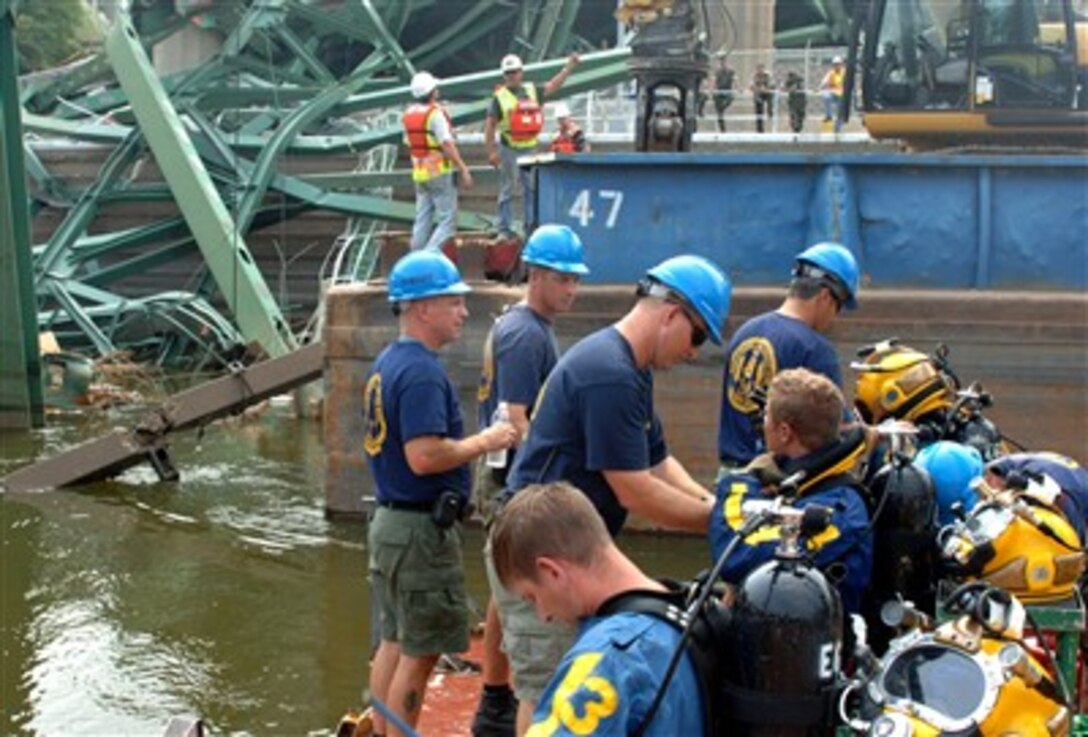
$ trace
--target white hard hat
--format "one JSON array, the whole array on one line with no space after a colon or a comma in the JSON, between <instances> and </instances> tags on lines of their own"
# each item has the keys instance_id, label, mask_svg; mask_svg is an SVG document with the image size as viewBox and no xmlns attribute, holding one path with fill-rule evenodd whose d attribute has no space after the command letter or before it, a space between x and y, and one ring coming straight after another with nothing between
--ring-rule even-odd
<instances>
[{"instance_id":1,"label":"white hard hat","mask_svg":"<svg viewBox=\"0 0 1088 737\"><path fill-rule=\"evenodd\" d=\"M520 57L515 54L508 54L503 57L500 64L500 68L503 73L510 71L517 71L523 69L523 63Z\"/></svg>"},{"instance_id":2,"label":"white hard hat","mask_svg":"<svg viewBox=\"0 0 1088 737\"><path fill-rule=\"evenodd\" d=\"M554 113L555 117L558 119L571 117L571 111L565 102L559 102L555 104Z\"/></svg>"},{"instance_id":3,"label":"white hard hat","mask_svg":"<svg viewBox=\"0 0 1088 737\"><path fill-rule=\"evenodd\" d=\"M832 60L832 64L843 64L844 62L843 57L839 55L835 55Z\"/></svg>"},{"instance_id":4,"label":"white hard hat","mask_svg":"<svg viewBox=\"0 0 1088 737\"><path fill-rule=\"evenodd\" d=\"M438 86L438 81L431 73L422 71L415 74L412 79L410 85L410 91L413 97L420 99L427 98L434 90Z\"/></svg>"}]
</instances>

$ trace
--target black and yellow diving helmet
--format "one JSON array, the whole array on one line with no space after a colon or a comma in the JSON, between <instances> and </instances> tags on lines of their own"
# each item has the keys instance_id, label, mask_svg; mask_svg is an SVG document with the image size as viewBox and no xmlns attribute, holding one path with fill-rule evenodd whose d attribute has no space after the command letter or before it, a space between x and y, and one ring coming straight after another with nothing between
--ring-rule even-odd
<instances>
[{"instance_id":1,"label":"black and yellow diving helmet","mask_svg":"<svg viewBox=\"0 0 1088 737\"><path fill-rule=\"evenodd\" d=\"M942 528L938 536L938 544L942 555L952 568L954 575L966 579L981 579L1007 590L1027 603L1063 600L1072 596L1085 567L1085 553L1076 530L1055 503L1059 490L1055 484L1031 483L1023 490L995 490L979 478L973 483L980 500L964 519Z\"/></svg>"},{"instance_id":2,"label":"black and yellow diving helmet","mask_svg":"<svg viewBox=\"0 0 1088 737\"><path fill-rule=\"evenodd\" d=\"M930 356L890 339L862 349L858 352L859 360L851 362L851 368L856 372L855 393L855 405L866 423L875 424L887 418L914 421L937 410L949 410L955 399L955 391L949 378L938 367Z\"/></svg>"}]
</instances>

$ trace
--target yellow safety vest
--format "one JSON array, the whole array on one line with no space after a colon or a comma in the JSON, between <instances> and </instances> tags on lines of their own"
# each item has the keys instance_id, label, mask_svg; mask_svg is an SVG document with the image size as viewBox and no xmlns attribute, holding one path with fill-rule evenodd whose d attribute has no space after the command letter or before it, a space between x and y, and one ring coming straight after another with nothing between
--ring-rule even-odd
<instances>
[{"instance_id":1,"label":"yellow safety vest","mask_svg":"<svg viewBox=\"0 0 1088 737\"><path fill-rule=\"evenodd\" d=\"M845 69L837 70L833 69L828 72L828 89L833 95L842 97L844 90Z\"/></svg>"},{"instance_id":2,"label":"yellow safety vest","mask_svg":"<svg viewBox=\"0 0 1088 737\"><path fill-rule=\"evenodd\" d=\"M498 87L494 94L499 104L501 114L498 123L499 131L505 143L513 148L526 149L536 147L538 140L538 135L543 126L543 115L539 105L536 89L534 83L525 83L523 86L528 99L520 99L504 85Z\"/></svg>"}]
</instances>

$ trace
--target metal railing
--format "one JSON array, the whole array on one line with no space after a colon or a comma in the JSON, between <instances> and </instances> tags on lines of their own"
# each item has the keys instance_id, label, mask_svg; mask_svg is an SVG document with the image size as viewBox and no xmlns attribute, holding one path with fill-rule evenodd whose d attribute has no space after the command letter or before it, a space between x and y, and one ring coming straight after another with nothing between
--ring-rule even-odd
<instances>
[{"instance_id":1,"label":"metal railing","mask_svg":"<svg viewBox=\"0 0 1088 737\"><path fill-rule=\"evenodd\" d=\"M756 63L763 63L771 73L775 91L771 113L765 122L766 132L772 134L790 134L787 94L782 86L791 71L801 78L806 95L806 119L802 134L824 135L830 132L823 129L824 104L819 87L833 57L847 55L844 48L806 48L801 49L733 51L727 57L731 67L736 71L733 100L723 115L728 135L756 133L756 119L753 96L748 88ZM633 141L636 116L636 89L634 79L613 86L563 98L590 141ZM712 97L714 72L718 62L714 59L704 92L707 98L699 116L697 137L719 136L717 116ZM469 144L482 141L483 124L461 127L458 132L459 139ZM545 123L542 140L549 141L557 127L550 103L546 108ZM857 116L852 115L850 123L842 130L854 138L866 136Z\"/></svg>"}]
</instances>

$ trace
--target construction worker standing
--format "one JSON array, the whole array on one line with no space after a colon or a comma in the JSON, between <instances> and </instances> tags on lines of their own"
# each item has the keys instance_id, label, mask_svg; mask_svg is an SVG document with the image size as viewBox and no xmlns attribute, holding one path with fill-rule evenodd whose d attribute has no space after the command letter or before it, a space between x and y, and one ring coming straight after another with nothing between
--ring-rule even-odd
<instances>
[{"instance_id":1,"label":"construction worker standing","mask_svg":"<svg viewBox=\"0 0 1088 737\"><path fill-rule=\"evenodd\" d=\"M541 107L543 99L556 93L581 59L577 53L572 53L563 68L545 84L540 95L532 82L523 82L523 62L516 54L509 54L503 57L500 66L504 82L494 90L485 123L485 143L487 147L489 164L499 169L498 224L499 237L510 237L513 233L513 201L517 182L520 178L523 200L523 227L530 233L535 222L532 181L527 171L518 172L517 157L534 151L543 125L543 113Z\"/></svg>"},{"instance_id":2,"label":"construction worker standing","mask_svg":"<svg viewBox=\"0 0 1088 737\"><path fill-rule=\"evenodd\" d=\"M845 71L842 56L835 56L832 60L832 67L825 75L820 85L820 91L825 105L825 116L824 121L825 125L833 122L834 133L840 132L842 126L841 105L844 93Z\"/></svg>"},{"instance_id":3,"label":"construction worker standing","mask_svg":"<svg viewBox=\"0 0 1088 737\"><path fill-rule=\"evenodd\" d=\"M416 194L416 213L410 246L412 250L440 250L444 242L456 232L457 200L457 186L453 178L452 170L455 166L460 176L460 183L467 189L473 186L472 176L461 157L453 137L451 120L445 108L438 103L438 80L427 71L416 73L411 81L410 90L415 101L403 112L402 121L412 161L412 173Z\"/></svg>"}]
</instances>

